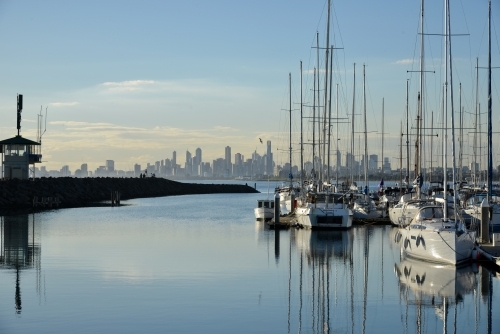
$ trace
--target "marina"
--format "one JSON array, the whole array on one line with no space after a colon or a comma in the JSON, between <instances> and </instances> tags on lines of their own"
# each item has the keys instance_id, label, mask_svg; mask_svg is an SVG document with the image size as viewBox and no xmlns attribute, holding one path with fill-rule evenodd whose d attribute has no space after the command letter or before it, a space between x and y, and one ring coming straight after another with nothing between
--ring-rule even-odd
<instances>
[{"instance_id":1,"label":"marina","mask_svg":"<svg viewBox=\"0 0 500 334\"><path fill-rule=\"evenodd\" d=\"M268 182L256 182L261 194L215 194L175 196L127 200L119 207L61 209L26 215L1 217L0 314L0 331L8 333L50 332L99 333L119 332L126 333L140 332L297 333L352 332L357 333L418 332L495 333L500 323L495 315L500 307L500 276L493 268L471 263L463 267L435 265L402 257L400 249L393 240L396 228L389 225L355 225L351 229L338 231L301 229L273 230L254 218L253 209L257 200L266 192Z\"/></svg>"},{"instance_id":2,"label":"marina","mask_svg":"<svg viewBox=\"0 0 500 334\"><path fill-rule=\"evenodd\" d=\"M0 333L488 333L500 333L500 196L498 154L493 146L495 131L494 108L499 98L492 87L492 39L498 43L493 21L491 0L483 0L476 6L447 0L437 3L420 0L404 5L366 2L356 7L341 1L324 0L322 5L295 3L279 9L276 4L222 3L188 5L155 3L103 9L101 16L115 12L124 26L89 15L59 15L69 28L81 16L97 24L90 41L107 31L101 46L68 44L66 58L79 48L79 62L66 63L60 58L36 64L21 76L24 67L6 54L4 63L17 70L24 81L39 68L53 69L64 63L66 77L79 77L67 69L87 69L85 81L48 80L43 97L32 76L25 95L17 93L17 135L6 125L0 147ZM17 35L8 48L30 56L26 49L10 47L33 32ZM32 116L39 99L52 108L49 123L47 108ZM9 4L8 13L24 13L25 4ZM189 43L179 41L175 34L159 35L181 29ZM138 60L130 58L124 50L132 50ZM129 22L138 22L131 34ZM77 14L82 8L68 4ZM227 50L228 39L236 45ZM470 56L477 53L474 66Z\"/></svg>"}]
</instances>

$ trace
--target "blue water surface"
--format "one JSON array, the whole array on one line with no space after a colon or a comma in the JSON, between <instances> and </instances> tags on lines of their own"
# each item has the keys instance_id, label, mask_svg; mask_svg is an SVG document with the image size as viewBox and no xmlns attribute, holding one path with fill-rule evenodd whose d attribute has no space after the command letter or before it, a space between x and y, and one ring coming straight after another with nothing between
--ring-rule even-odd
<instances>
[{"instance_id":1,"label":"blue water surface","mask_svg":"<svg viewBox=\"0 0 500 334\"><path fill-rule=\"evenodd\" d=\"M178 196L129 200L120 207L105 207L64 209L26 215L1 217L0 305L0 333L388 333L440 332L459 333L495 333L500 324L496 314L499 308L499 280L496 273L482 266L472 265L461 268L446 268L401 258L399 246L393 242L395 230L389 226L357 226L347 231L269 230L264 223L255 221L253 210L258 199L267 197L268 182L238 181L257 187L262 194L223 194ZM270 183L270 193L277 185Z\"/></svg>"}]
</instances>

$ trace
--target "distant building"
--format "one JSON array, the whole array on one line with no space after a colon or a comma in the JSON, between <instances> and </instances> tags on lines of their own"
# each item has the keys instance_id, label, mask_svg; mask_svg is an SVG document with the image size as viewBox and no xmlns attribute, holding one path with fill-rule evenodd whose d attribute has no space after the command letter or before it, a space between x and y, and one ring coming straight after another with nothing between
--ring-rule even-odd
<instances>
[{"instance_id":1,"label":"distant building","mask_svg":"<svg viewBox=\"0 0 500 334\"><path fill-rule=\"evenodd\" d=\"M389 160L389 157L384 157L383 170L384 174L386 172L391 172L391 164Z\"/></svg>"},{"instance_id":2,"label":"distant building","mask_svg":"<svg viewBox=\"0 0 500 334\"><path fill-rule=\"evenodd\" d=\"M266 163L266 170L265 174L268 175L273 175L274 170L273 169L273 156L271 148L271 142L269 139L267 142Z\"/></svg>"},{"instance_id":3,"label":"distant building","mask_svg":"<svg viewBox=\"0 0 500 334\"><path fill-rule=\"evenodd\" d=\"M227 146L226 145L225 152L225 168L224 177L228 177L232 176L232 171L231 152L231 147Z\"/></svg>"},{"instance_id":4,"label":"distant building","mask_svg":"<svg viewBox=\"0 0 500 334\"><path fill-rule=\"evenodd\" d=\"M80 169L83 177L87 177L88 175L88 166L85 162L84 164L82 164Z\"/></svg>"},{"instance_id":5,"label":"distant building","mask_svg":"<svg viewBox=\"0 0 500 334\"><path fill-rule=\"evenodd\" d=\"M113 175L115 170L114 165L114 160L106 160L106 170L109 176Z\"/></svg>"},{"instance_id":6,"label":"distant building","mask_svg":"<svg viewBox=\"0 0 500 334\"><path fill-rule=\"evenodd\" d=\"M60 175L63 177L66 177L71 176L71 171L70 173L69 167L70 166L66 165L62 167L60 171Z\"/></svg>"},{"instance_id":7,"label":"distant building","mask_svg":"<svg viewBox=\"0 0 500 334\"><path fill-rule=\"evenodd\" d=\"M139 177L142 172L141 169L141 165L137 164L135 164L134 167L134 175L135 177Z\"/></svg>"},{"instance_id":8,"label":"distant building","mask_svg":"<svg viewBox=\"0 0 500 334\"><path fill-rule=\"evenodd\" d=\"M378 155L373 154L369 156L368 168L371 172L372 171L378 170Z\"/></svg>"}]
</instances>

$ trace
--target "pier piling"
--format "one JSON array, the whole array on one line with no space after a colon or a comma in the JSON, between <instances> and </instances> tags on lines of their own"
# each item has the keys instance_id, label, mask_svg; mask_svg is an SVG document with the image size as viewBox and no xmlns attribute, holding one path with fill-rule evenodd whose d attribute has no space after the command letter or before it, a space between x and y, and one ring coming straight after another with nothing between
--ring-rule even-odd
<instances>
[{"instance_id":1,"label":"pier piling","mask_svg":"<svg viewBox=\"0 0 500 334\"><path fill-rule=\"evenodd\" d=\"M490 210L488 201L486 198L482 201L481 206L481 212L480 239L482 243L488 243L490 242L489 233Z\"/></svg>"}]
</instances>

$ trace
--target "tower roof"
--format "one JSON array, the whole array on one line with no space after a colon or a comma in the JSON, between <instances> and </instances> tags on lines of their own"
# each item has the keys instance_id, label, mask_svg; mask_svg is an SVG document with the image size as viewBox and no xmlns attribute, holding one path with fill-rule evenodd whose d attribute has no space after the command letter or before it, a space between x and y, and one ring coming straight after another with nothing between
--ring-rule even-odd
<instances>
[{"instance_id":1,"label":"tower roof","mask_svg":"<svg viewBox=\"0 0 500 334\"><path fill-rule=\"evenodd\" d=\"M7 139L0 141L0 145L13 145L11 144L20 145L40 145L42 144L37 142L21 137L23 136L18 135L17 136Z\"/></svg>"}]
</instances>

